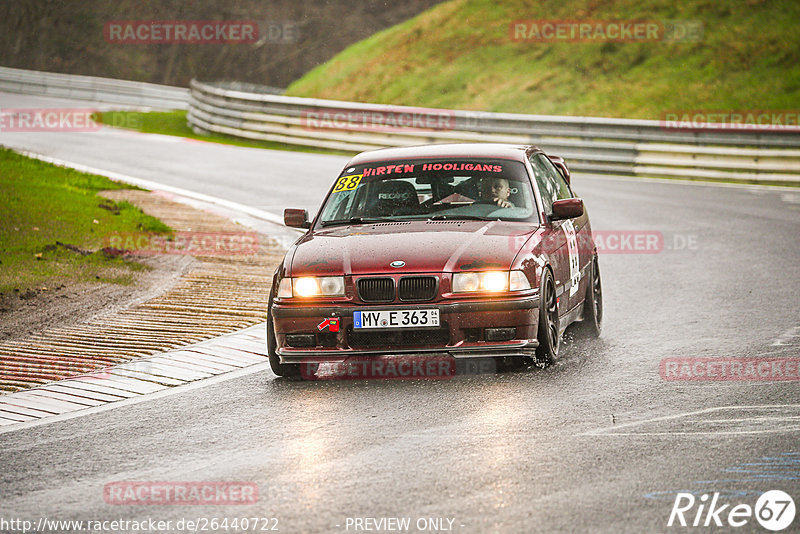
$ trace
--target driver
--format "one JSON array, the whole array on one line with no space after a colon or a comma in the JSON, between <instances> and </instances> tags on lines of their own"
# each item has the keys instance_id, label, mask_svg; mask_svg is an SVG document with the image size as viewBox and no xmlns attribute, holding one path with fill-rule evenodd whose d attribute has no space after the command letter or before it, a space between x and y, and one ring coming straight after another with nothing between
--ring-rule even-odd
<instances>
[{"instance_id":1,"label":"driver","mask_svg":"<svg viewBox=\"0 0 800 534\"><path fill-rule=\"evenodd\" d=\"M509 181L504 178L492 177L482 179L482 195L481 197L483 202L492 203L502 208L515 208L514 204L508 200L511 192Z\"/></svg>"}]
</instances>

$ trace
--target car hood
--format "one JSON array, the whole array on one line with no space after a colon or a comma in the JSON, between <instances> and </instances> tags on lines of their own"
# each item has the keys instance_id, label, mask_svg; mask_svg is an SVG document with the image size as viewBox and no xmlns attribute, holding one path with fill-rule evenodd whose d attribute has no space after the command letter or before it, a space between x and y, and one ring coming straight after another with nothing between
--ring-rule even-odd
<instances>
[{"instance_id":1,"label":"car hood","mask_svg":"<svg viewBox=\"0 0 800 534\"><path fill-rule=\"evenodd\" d=\"M510 268L522 243L539 227L534 224L491 221L407 221L353 226L343 226L324 229L306 235L288 252L286 268L288 276L351 274L375 274L405 272L456 272L468 270L490 270ZM394 268L389 265L397 260L405 263L402 267Z\"/></svg>"}]
</instances>

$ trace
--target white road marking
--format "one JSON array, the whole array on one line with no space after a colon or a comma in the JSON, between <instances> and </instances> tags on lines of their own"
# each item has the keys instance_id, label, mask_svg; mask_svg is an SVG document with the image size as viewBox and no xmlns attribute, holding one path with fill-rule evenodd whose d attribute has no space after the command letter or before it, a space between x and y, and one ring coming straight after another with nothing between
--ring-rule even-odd
<instances>
[{"instance_id":1,"label":"white road marking","mask_svg":"<svg viewBox=\"0 0 800 534\"><path fill-rule=\"evenodd\" d=\"M78 397L97 400L105 402L111 402L124 399L124 396L118 396L100 392L66 386L62 385L57 382L38 388L42 391L46 391L71 394Z\"/></svg>"},{"instance_id":2,"label":"white road marking","mask_svg":"<svg viewBox=\"0 0 800 534\"><path fill-rule=\"evenodd\" d=\"M110 136L133 137L140 139L165 143L178 143L190 141L196 141L189 138L173 135L141 132L108 126L103 125L102 129L103 133Z\"/></svg>"},{"instance_id":3,"label":"white road marking","mask_svg":"<svg viewBox=\"0 0 800 534\"><path fill-rule=\"evenodd\" d=\"M213 359L207 355L203 355L197 352L187 352L187 354L183 354L177 352L171 355L171 360L177 365L182 362L186 362L200 369L206 369L221 372L233 370L242 367L226 363L221 363L221 361L217 359Z\"/></svg>"},{"instance_id":4,"label":"white road marking","mask_svg":"<svg viewBox=\"0 0 800 534\"><path fill-rule=\"evenodd\" d=\"M48 399L60 400L84 406L97 406L109 401L105 401L88 398L84 395L70 394L47 388L36 388L30 392L32 397L40 397Z\"/></svg>"},{"instance_id":5,"label":"white road marking","mask_svg":"<svg viewBox=\"0 0 800 534\"><path fill-rule=\"evenodd\" d=\"M106 372L112 375L139 379L140 380L154 383L156 385L164 387L180 385L189 381L181 379L164 376L160 374L139 372L131 370L125 367L114 367L108 369Z\"/></svg>"},{"instance_id":6,"label":"white road marking","mask_svg":"<svg viewBox=\"0 0 800 534\"><path fill-rule=\"evenodd\" d=\"M593 430L580 435L587 436L658 436L679 435L683 436L692 435L706 436L713 435L739 435L790 432L800 431L800 420L797 415L790 415L790 411L800 413L800 404L781 405L723 406L659 417L615 425L614 426ZM671 422L690 417L720 412L729 410L735 411L756 410L777 411L784 410L785 414L754 415L727 419L701 419L703 425L720 423L745 422L752 422L757 424L768 423L774 423L775 427L753 430L721 430L709 431L701 430L693 431L671 430L650 432L620 431L634 427L657 423ZM687 419L686 422L697 424L697 420Z\"/></svg>"},{"instance_id":7,"label":"white road marking","mask_svg":"<svg viewBox=\"0 0 800 534\"><path fill-rule=\"evenodd\" d=\"M3 405L2 410L9 413L18 414L29 417L37 418L45 417L51 415L49 412L45 412L40 410L13 405Z\"/></svg>"},{"instance_id":8,"label":"white road marking","mask_svg":"<svg viewBox=\"0 0 800 534\"><path fill-rule=\"evenodd\" d=\"M36 418L30 417L12 413L3 411L0 410L0 425L7 425L14 424L22 422L29 421Z\"/></svg>"},{"instance_id":9,"label":"white road marking","mask_svg":"<svg viewBox=\"0 0 800 534\"><path fill-rule=\"evenodd\" d=\"M770 345L774 346L787 346L796 344L800 339L800 326L798 326L790 329L785 332Z\"/></svg>"},{"instance_id":10,"label":"white road marking","mask_svg":"<svg viewBox=\"0 0 800 534\"><path fill-rule=\"evenodd\" d=\"M90 381L84 381L77 379L67 379L52 383L64 387L94 393L98 393L121 398L126 398L138 395L137 393L122 389L108 386L108 384L101 385ZM49 387L52 385L50 384L44 387Z\"/></svg>"},{"instance_id":11,"label":"white road marking","mask_svg":"<svg viewBox=\"0 0 800 534\"><path fill-rule=\"evenodd\" d=\"M0 408L12 411L14 406L33 409L53 414L59 414L78 409L85 408L82 405L49 399L38 398L30 395L29 390L26 391L5 395L3 400L0 404Z\"/></svg>"},{"instance_id":12,"label":"white road marking","mask_svg":"<svg viewBox=\"0 0 800 534\"><path fill-rule=\"evenodd\" d=\"M70 381L83 382L88 381L92 384L98 384L101 380L103 386L124 390L136 395L151 393L159 390L164 387L154 383L126 377L113 375L101 371L83 378L69 379L58 382L63 383Z\"/></svg>"}]
</instances>

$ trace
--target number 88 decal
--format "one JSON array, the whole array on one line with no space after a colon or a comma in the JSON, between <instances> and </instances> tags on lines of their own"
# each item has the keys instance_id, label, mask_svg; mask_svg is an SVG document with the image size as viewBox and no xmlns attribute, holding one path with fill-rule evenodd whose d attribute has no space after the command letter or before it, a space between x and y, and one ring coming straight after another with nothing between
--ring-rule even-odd
<instances>
[{"instance_id":1,"label":"number 88 decal","mask_svg":"<svg viewBox=\"0 0 800 534\"><path fill-rule=\"evenodd\" d=\"M334 187L333 192L337 192L353 190L358 186L363 175L361 173L357 175L352 175L344 176L340 177Z\"/></svg>"}]
</instances>

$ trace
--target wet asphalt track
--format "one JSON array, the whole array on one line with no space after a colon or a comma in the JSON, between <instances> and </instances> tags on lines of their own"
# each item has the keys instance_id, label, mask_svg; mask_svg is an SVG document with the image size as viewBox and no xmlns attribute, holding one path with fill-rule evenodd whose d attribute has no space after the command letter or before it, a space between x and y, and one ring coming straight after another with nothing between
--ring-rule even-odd
<instances>
[{"instance_id":1,"label":"wet asphalt track","mask_svg":"<svg viewBox=\"0 0 800 534\"><path fill-rule=\"evenodd\" d=\"M670 531L666 526L676 491L721 492L720 502L753 504L761 491L780 488L800 501L800 381L670 382L659 377L659 361L668 357L800 356L800 338L786 334L800 324L799 274L800 192L579 176L572 183L586 202L595 230L645 230L662 232L666 249L657 254L605 254L600 257L605 303L605 330L600 340L578 340L569 329L561 362L549 368L502 374L461 375L444 381L336 381L301 383L277 379L267 371L88 416L0 434L0 517L8 519L148 519L276 517L281 532L356 532L346 518L410 517L413 528L419 518L451 518L453 532L631 532ZM314 207L345 158L236 148L103 131L95 134L0 134L0 143L210 194L279 213L283 206ZM239 481L259 484L258 504L233 506L123 506L104 503L103 486L112 481ZM752 521L739 531L765 531ZM0 95L8 107L16 97ZM788 530L800 531L800 518Z\"/></svg>"}]
</instances>

